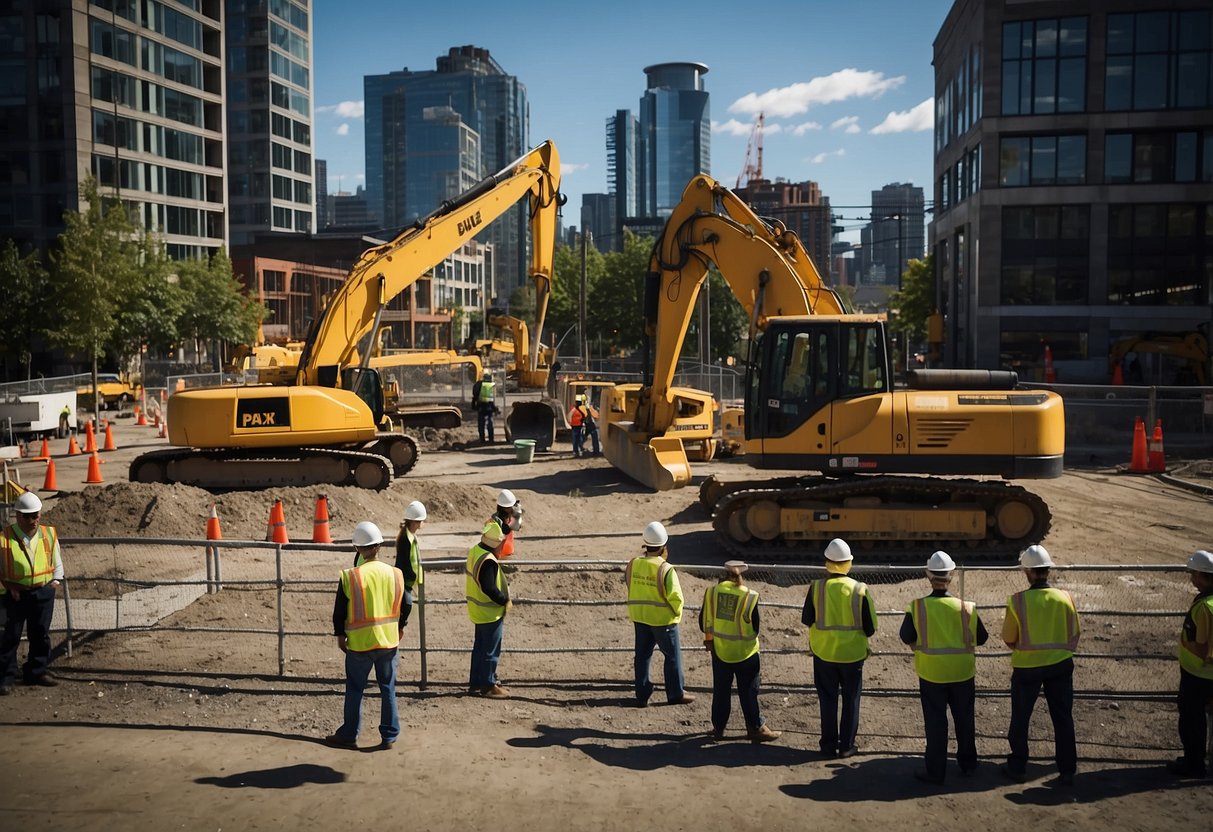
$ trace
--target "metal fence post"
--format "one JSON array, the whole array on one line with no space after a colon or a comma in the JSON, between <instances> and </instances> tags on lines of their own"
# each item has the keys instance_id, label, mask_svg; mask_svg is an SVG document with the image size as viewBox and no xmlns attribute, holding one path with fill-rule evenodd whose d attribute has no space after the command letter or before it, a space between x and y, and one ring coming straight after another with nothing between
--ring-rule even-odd
<instances>
[{"instance_id":1,"label":"metal fence post","mask_svg":"<svg viewBox=\"0 0 1213 832\"><path fill-rule=\"evenodd\" d=\"M427 649L425 617L426 606L425 599L424 580L418 582L417 587L418 594L417 598L419 633L420 675L419 686L420 690L426 690L428 685Z\"/></svg>"},{"instance_id":2,"label":"metal fence post","mask_svg":"<svg viewBox=\"0 0 1213 832\"><path fill-rule=\"evenodd\" d=\"M285 676L285 635L283 601L284 584L282 570L282 544L277 544L275 548L276 582L278 645L278 676Z\"/></svg>"},{"instance_id":3,"label":"metal fence post","mask_svg":"<svg viewBox=\"0 0 1213 832\"><path fill-rule=\"evenodd\" d=\"M212 594L215 592L213 567L214 551L214 547L208 544L204 549L204 555L206 574L206 580L207 584L206 589L207 594Z\"/></svg>"},{"instance_id":4,"label":"metal fence post","mask_svg":"<svg viewBox=\"0 0 1213 832\"><path fill-rule=\"evenodd\" d=\"M67 632L66 645L66 652L68 659L72 658L73 650L73 629L69 583L66 578L62 581Z\"/></svg>"},{"instance_id":5,"label":"metal fence post","mask_svg":"<svg viewBox=\"0 0 1213 832\"><path fill-rule=\"evenodd\" d=\"M214 562L214 577L215 583L214 592L222 591L221 547L216 546L212 546Z\"/></svg>"}]
</instances>

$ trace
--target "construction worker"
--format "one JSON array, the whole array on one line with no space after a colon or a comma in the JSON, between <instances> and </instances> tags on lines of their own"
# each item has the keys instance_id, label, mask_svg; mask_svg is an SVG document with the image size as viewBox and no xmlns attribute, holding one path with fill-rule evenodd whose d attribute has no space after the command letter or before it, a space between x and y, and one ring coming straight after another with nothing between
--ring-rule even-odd
<instances>
[{"instance_id":1,"label":"construction worker","mask_svg":"<svg viewBox=\"0 0 1213 832\"><path fill-rule=\"evenodd\" d=\"M744 585L741 577L748 567L743 561L732 560L725 563L726 574L717 585L708 588L700 611L699 626L705 637L705 645L712 654L713 694L711 713L714 739L722 739L730 716L732 687L735 678L749 741L756 743L772 742L782 734L766 726L759 708L760 661L758 593Z\"/></svg>"},{"instance_id":2,"label":"construction worker","mask_svg":"<svg viewBox=\"0 0 1213 832\"><path fill-rule=\"evenodd\" d=\"M520 529L522 521L523 510L520 502L509 489L504 489L498 493L495 512L486 522L484 531L487 531L490 525L496 525L500 530L504 538L503 544L497 555L500 559L504 560L512 556L514 552L514 533Z\"/></svg>"},{"instance_id":3,"label":"construction worker","mask_svg":"<svg viewBox=\"0 0 1213 832\"><path fill-rule=\"evenodd\" d=\"M654 688L650 678L650 662L655 646L660 649L664 657L664 679L666 696L668 704L690 704L696 696L685 692L680 646L679 627L683 611L684 599L676 571L668 562L668 534L661 522L653 521L646 526L642 534L643 553L629 562L625 572L629 618L634 623L635 641L634 669L636 703L638 707L646 707Z\"/></svg>"},{"instance_id":4,"label":"construction worker","mask_svg":"<svg viewBox=\"0 0 1213 832\"><path fill-rule=\"evenodd\" d=\"M56 593L64 575L57 533L54 526L39 524L42 503L38 496L28 491L19 495L14 504L16 519L0 534L0 588L0 601L5 613L3 635L0 641L0 695L8 695L16 678L18 666L17 656L23 629L29 641L28 655L23 668L23 680L26 685L56 686L59 682L49 674L51 646L50 630Z\"/></svg>"},{"instance_id":5,"label":"construction worker","mask_svg":"<svg viewBox=\"0 0 1213 832\"><path fill-rule=\"evenodd\" d=\"M913 647L926 737L925 770L914 772L919 781L941 785L945 779L948 743L948 709L952 714L957 740L957 759L962 775L971 776L978 766L975 733L975 648L988 640L988 634L978 615L974 604L952 596L948 591L955 568L954 560L945 552L937 550L926 562L926 575L932 590L930 594L914 601L907 607L900 632L901 641Z\"/></svg>"},{"instance_id":6,"label":"construction worker","mask_svg":"<svg viewBox=\"0 0 1213 832\"><path fill-rule=\"evenodd\" d=\"M485 369L482 378L474 384L472 390L472 400L478 415L478 431L480 443L484 443L486 439L490 443L494 441L494 431L493 416L497 409L495 398L495 385L492 379L491 371Z\"/></svg>"},{"instance_id":7,"label":"construction worker","mask_svg":"<svg viewBox=\"0 0 1213 832\"><path fill-rule=\"evenodd\" d=\"M869 651L869 639L878 627L874 602L866 584L856 581L848 576L853 560L849 544L837 538L830 541L825 550L826 578L813 581L810 585L802 613L802 622L809 627L810 645L813 656L814 682L819 701L821 727L820 748L826 756L848 758L858 753L855 743L858 728L863 666ZM842 698L841 723L838 714L838 704L840 693Z\"/></svg>"},{"instance_id":8,"label":"construction worker","mask_svg":"<svg viewBox=\"0 0 1213 832\"><path fill-rule=\"evenodd\" d=\"M395 692L398 647L404 628L403 614L404 578L402 571L377 559L384 539L375 523L364 521L355 526L350 539L362 564L342 571L335 599L332 620L338 648L345 654L346 679L343 723L325 742L335 747L356 749L361 722L361 707L363 694L370 672L374 668L381 701L380 740L379 750L391 750L400 732Z\"/></svg>"},{"instance_id":9,"label":"construction worker","mask_svg":"<svg viewBox=\"0 0 1213 832\"><path fill-rule=\"evenodd\" d=\"M588 436L592 441L593 456L601 456L598 428L596 422L599 412L587 402L585 394L578 394L575 398L575 403L569 414L569 421L572 428L572 441L574 456L579 457L590 455L584 450L584 443Z\"/></svg>"},{"instance_id":10,"label":"construction worker","mask_svg":"<svg viewBox=\"0 0 1213 832\"><path fill-rule=\"evenodd\" d=\"M1198 593L1183 621L1179 645L1180 678L1178 696L1178 729L1184 754L1167 765L1168 771L1180 777L1207 777L1205 753L1207 730L1207 706L1213 699L1213 656L1210 649L1213 644L1213 553L1199 549L1187 560L1188 577Z\"/></svg>"},{"instance_id":11,"label":"construction worker","mask_svg":"<svg viewBox=\"0 0 1213 832\"><path fill-rule=\"evenodd\" d=\"M402 611L402 623L406 624L413 606L416 587L424 582L424 575L419 556L417 533L428 517L426 508L421 501L412 501L405 509L401 530L396 542L396 568L401 569L404 576L405 585L404 605Z\"/></svg>"},{"instance_id":12,"label":"construction worker","mask_svg":"<svg viewBox=\"0 0 1213 832\"><path fill-rule=\"evenodd\" d=\"M1080 636L1079 618L1071 593L1049 586L1048 577L1054 563L1044 546L1033 545L1021 552L1019 563L1030 587L1009 597L1002 632L1003 641L1012 649L1011 717L1008 735L1010 753L1001 771L1010 781L1023 782L1026 776L1029 722L1037 700L1043 688L1054 730L1055 752L1059 784L1071 786L1077 763L1075 731L1072 713L1073 695L1073 654Z\"/></svg>"},{"instance_id":13,"label":"construction worker","mask_svg":"<svg viewBox=\"0 0 1213 832\"><path fill-rule=\"evenodd\" d=\"M584 396L578 393L574 399L574 406L569 410L568 419L571 429L571 441L574 458L581 458L583 451L582 445L583 437L583 427L585 412L583 404Z\"/></svg>"},{"instance_id":14,"label":"construction worker","mask_svg":"<svg viewBox=\"0 0 1213 832\"><path fill-rule=\"evenodd\" d=\"M497 559L505 538L499 526L491 524L484 529L479 542L469 549L465 574L465 588L468 616L474 625L475 631L471 657L468 694L493 698L503 698L509 695L508 689L498 683L496 673L501 651L505 615L512 608L506 576Z\"/></svg>"}]
</instances>

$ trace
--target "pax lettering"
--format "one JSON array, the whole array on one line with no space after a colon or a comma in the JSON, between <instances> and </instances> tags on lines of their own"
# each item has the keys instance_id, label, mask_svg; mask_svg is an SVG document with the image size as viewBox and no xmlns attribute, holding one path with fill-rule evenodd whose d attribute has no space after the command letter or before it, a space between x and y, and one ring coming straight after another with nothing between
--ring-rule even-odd
<instances>
[{"instance_id":1,"label":"pax lettering","mask_svg":"<svg viewBox=\"0 0 1213 832\"><path fill-rule=\"evenodd\" d=\"M463 219L458 222L458 233L462 236L482 224L482 220L481 213L478 211L472 215Z\"/></svg>"},{"instance_id":2,"label":"pax lettering","mask_svg":"<svg viewBox=\"0 0 1213 832\"><path fill-rule=\"evenodd\" d=\"M274 412L250 412L241 414L240 420L242 428L259 427L272 427L277 426L277 414Z\"/></svg>"}]
</instances>

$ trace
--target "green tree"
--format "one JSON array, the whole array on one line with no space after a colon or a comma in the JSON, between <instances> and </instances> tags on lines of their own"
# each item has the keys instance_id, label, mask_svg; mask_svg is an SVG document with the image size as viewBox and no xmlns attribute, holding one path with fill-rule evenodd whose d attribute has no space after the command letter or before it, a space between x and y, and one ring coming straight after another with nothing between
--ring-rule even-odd
<instances>
[{"instance_id":1,"label":"green tree","mask_svg":"<svg viewBox=\"0 0 1213 832\"><path fill-rule=\"evenodd\" d=\"M557 340L578 323L581 275L581 260L579 248L558 245L555 256L554 277L551 299L549 305L547 331L555 334L550 337ZM605 269L605 256L591 245L587 248L586 265L588 294L592 296L594 287L600 279ZM561 347L566 354L578 353L577 341L570 340ZM593 311L587 298L587 316L592 317Z\"/></svg>"},{"instance_id":2,"label":"green tree","mask_svg":"<svg viewBox=\"0 0 1213 832\"><path fill-rule=\"evenodd\" d=\"M165 352L178 343L178 325L185 310L186 300L175 274L177 266L168 257L163 243L153 233L144 231L139 238L139 267L129 275L130 283L124 288L116 317L116 325L108 346L119 358L119 366L128 366L132 357L142 355L145 347Z\"/></svg>"},{"instance_id":3,"label":"green tree","mask_svg":"<svg viewBox=\"0 0 1213 832\"><path fill-rule=\"evenodd\" d=\"M890 297L889 308L897 310L893 329L907 334L910 343L921 342L927 337L927 319L936 308L935 276L933 254L923 259L911 259L903 275L901 289Z\"/></svg>"},{"instance_id":4,"label":"green tree","mask_svg":"<svg viewBox=\"0 0 1213 832\"><path fill-rule=\"evenodd\" d=\"M589 289L587 330L592 343L600 339L605 350L628 350L640 347L643 337L643 286L650 259L652 239L639 237L625 231L624 250L605 254L603 273Z\"/></svg>"},{"instance_id":5,"label":"green tree","mask_svg":"<svg viewBox=\"0 0 1213 832\"><path fill-rule=\"evenodd\" d=\"M748 333L749 321L744 309L721 274L713 266L708 273L710 328L710 352L709 361L724 360L737 354L739 340ZM684 343L683 355L698 356L698 315L696 315Z\"/></svg>"},{"instance_id":6,"label":"green tree","mask_svg":"<svg viewBox=\"0 0 1213 832\"><path fill-rule=\"evenodd\" d=\"M4 356L5 377L10 357L18 364L24 377L29 378L31 374L32 348L35 338L46 336L51 306L48 302L50 289L49 277L36 250L22 257L15 242L10 239L0 249L0 283L5 287L3 301L0 306L0 353Z\"/></svg>"},{"instance_id":7,"label":"green tree","mask_svg":"<svg viewBox=\"0 0 1213 832\"><path fill-rule=\"evenodd\" d=\"M191 339L197 344L210 344L214 342L252 343L260 323L267 314L266 308L245 294L241 282L234 277L231 261L223 249L207 260L180 261L176 265L181 292L187 300L185 309L179 320L178 331L181 339ZM219 355L216 343L212 359L219 360Z\"/></svg>"}]
</instances>

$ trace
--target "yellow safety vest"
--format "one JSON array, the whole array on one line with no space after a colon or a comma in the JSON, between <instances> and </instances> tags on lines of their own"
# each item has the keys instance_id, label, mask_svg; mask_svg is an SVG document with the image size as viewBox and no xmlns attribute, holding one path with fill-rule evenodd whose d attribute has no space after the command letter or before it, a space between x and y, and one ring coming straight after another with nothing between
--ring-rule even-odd
<instances>
[{"instance_id":1,"label":"yellow safety vest","mask_svg":"<svg viewBox=\"0 0 1213 832\"><path fill-rule=\"evenodd\" d=\"M704 601L704 616L705 634L711 638L714 652L718 659L727 663L740 663L759 652L759 640L751 619L758 602L758 593L728 580L707 589Z\"/></svg>"},{"instance_id":2,"label":"yellow safety vest","mask_svg":"<svg viewBox=\"0 0 1213 832\"><path fill-rule=\"evenodd\" d=\"M868 594L868 586L845 576L815 580L809 589L814 595L815 621L810 627L810 646L813 654L825 661L840 663L849 663L866 659L868 652L868 638L863 629L863 603Z\"/></svg>"},{"instance_id":3,"label":"yellow safety vest","mask_svg":"<svg viewBox=\"0 0 1213 832\"><path fill-rule=\"evenodd\" d=\"M469 619L476 624L492 623L504 618L505 607L492 600L484 593L479 584L479 571L489 559L497 563L497 558L478 543L469 550L465 572L465 589ZM508 585L504 573L499 564L497 574L497 589L508 597Z\"/></svg>"},{"instance_id":4,"label":"yellow safety vest","mask_svg":"<svg viewBox=\"0 0 1213 832\"><path fill-rule=\"evenodd\" d=\"M965 681L975 677L975 654L978 622L974 604L951 596L928 596L914 601L906 610L911 616L918 637L913 646L916 672L925 681L936 683L948 683Z\"/></svg>"},{"instance_id":5,"label":"yellow safety vest","mask_svg":"<svg viewBox=\"0 0 1213 832\"><path fill-rule=\"evenodd\" d=\"M416 586L424 583L424 576L419 557L418 538L406 529L402 529L402 533L405 535L409 549L408 556L411 567L416 579L414 583L410 585L406 584L406 589L411 592Z\"/></svg>"},{"instance_id":6,"label":"yellow safety vest","mask_svg":"<svg viewBox=\"0 0 1213 832\"><path fill-rule=\"evenodd\" d=\"M681 622L684 601L677 574L672 567L659 556L650 557L640 556L630 561L626 569L626 581L628 589L628 615L633 622L654 626L669 626ZM667 592L667 581L671 584Z\"/></svg>"},{"instance_id":7,"label":"yellow safety vest","mask_svg":"<svg viewBox=\"0 0 1213 832\"><path fill-rule=\"evenodd\" d=\"M479 389L478 398L478 403L488 403L494 401L495 387L495 383L490 381L483 381Z\"/></svg>"},{"instance_id":8,"label":"yellow safety vest","mask_svg":"<svg viewBox=\"0 0 1213 832\"><path fill-rule=\"evenodd\" d=\"M393 566L374 560L341 572L341 584L348 600L345 626L348 650L359 652L397 647L399 643L399 621L404 591L403 573Z\"/></svg>"},{"instance_id":9,"label":"yellow safety vest","mask_svg":"<svg viewBox=\"0 0 1213 832\"><path fill-rule=\"evenodd\" d=\"M1050 587L1024 590L1009 597L1006 615L1013 617L1018 624L1019 638L1012 652L1012 668L1029 668L1050 666L1072 658L1080 635L1079 620L1070 592Z\"/></svg>"},{"instance_id":10,"label":"yellow safety vest","mask_svg":"<svg viewBox=\"0 0 1213 832\"><path fill-rule=\"evenodd\" d=\"M53 579L55 568L55 553L57 546L57 533L53 526L39 525L34 535L27 542L19 528L11 523L0 537L0 557L2 557L3 581L29 588L41 587Z\"/></svg>"},{"instance_id":11,"label":"yellow safety vest","mask_svg":"<svg viewBox=\"0 0 1213 832\"><path fill-rule=\"evenodd\" d=\"M1187 641L1181 628L1179 651L1179 659L1181 667L1188 672L1203 679L1213 679L1213 652L1208 641L1204 643L1206 655L1202 658L1196 650L1198 643ZM1201 629L1200 615L1205 618L1204 629L1207 639L1213 635L1213 594L1196 599L1189 612L1197 626L1198 634Z\"/></svg>"}]
</instances>

